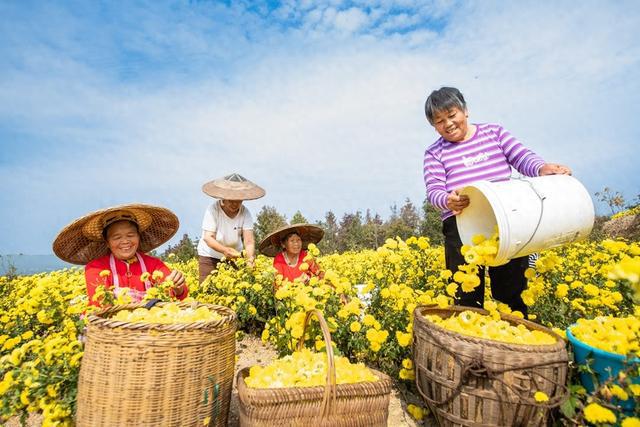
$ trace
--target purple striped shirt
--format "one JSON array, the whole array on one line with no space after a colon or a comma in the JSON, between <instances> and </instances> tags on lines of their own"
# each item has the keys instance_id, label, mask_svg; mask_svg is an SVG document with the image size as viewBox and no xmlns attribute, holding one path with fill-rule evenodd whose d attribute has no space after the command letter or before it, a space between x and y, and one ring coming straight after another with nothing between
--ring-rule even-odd
<instances>
[{"instance_id":1,"label":"purple striped shirt","mask_svg":"<svg viewBox=\"0 0 640 427\"><path fill-rule=\"evenodd\" d=\"M467 141L456 143L450 142L441 137L425 151L423 166L423 173L426 186L428 202L443 211L441 215L443 220L453 215L447 207L446 204L448 193L480 180L497 181L502 181L510 179L512 166L523 175L531 177L538 176L539 169L545 164L543 159L525 147L503 127L497 124L476 124L476 131L473 137Z\"/></svg>"}]
</instances>

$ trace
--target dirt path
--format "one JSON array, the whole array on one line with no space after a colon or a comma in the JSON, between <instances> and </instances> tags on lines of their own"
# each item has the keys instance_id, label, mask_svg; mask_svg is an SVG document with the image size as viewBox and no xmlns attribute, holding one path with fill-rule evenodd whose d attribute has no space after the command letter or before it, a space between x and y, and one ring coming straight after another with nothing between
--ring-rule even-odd
<instances>
[{"instance_id":1,"label":"dirt path","mask_svg":"<svg viewBox=\"0 0 640 427\"><path fill-rule=\"evenodd\" d=\"M237 343L236 353L238 356L238 360L236 364L236 372L242 368L258 364L266 364L275 359L277 355L275 351L271 346L267 346L262 343L260 339L251 335L246 335L243 339ZM427 419L422 422L416 422L406 411L406 403L400 392L394 387L391 395L389 409L388 427L405 427L434 426L436 425L432 419ZM228 425L230 427L239 427L238 414L238 401L237 392L234 383ZM39 427L42 423L42 416L35 414L28 419L27 427ZM18 427L21 423L15 418L8 421L5 425L7 427ZM411 402L418 403L417 399ZM411 395L410 399L416 398Z\"/></svg>"}]
</instances>

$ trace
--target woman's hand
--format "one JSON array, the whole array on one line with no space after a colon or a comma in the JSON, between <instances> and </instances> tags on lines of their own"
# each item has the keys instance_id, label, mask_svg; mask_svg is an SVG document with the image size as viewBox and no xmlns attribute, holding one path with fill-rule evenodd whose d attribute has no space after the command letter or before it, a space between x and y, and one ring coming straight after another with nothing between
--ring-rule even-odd
<instances>
[{"instance_id":1,"label":"woman's hand","mask_svg":"<svg viewBox=\"0 0 640 427\"><path fill-rule=\"evenodd\" d=\"M301 281L305 284L308 284L311 278L308 274L303 272L299 277Z\"/></svg>"},{"instance_id":2,"label":"woman's hand","mask_svg":"<svg viewBox=\"0 0 640 427\"><path fill-rule=\"evenodd\" d=\"M174 283L172 288L175 296L178 297L184 293L185 282L185 278L181 272L177 270L172 270L166 280L170 280Z\"/></svg>"},{"instance_id":3,"label":"woman's hand","mask_svg":"<svg viewBox=\"0 0 640 427\"><path fill-rule=\"evenodd\" d=\"M463 209L469 206L469 197L465 195L460 195L457 189L450 192L447 198L447 208L452 211L453 215L457 215L461 213Z\"/></svg>"},{"instance_id":4,"label":"woman's hand","mask_svg":"<svg viewBox=\"0 0 640 427\"><path fill-rule=\"evenodd\" d=\"M570 175L573 173L569 167L563 165L552 163L545 163L540 169L538 173L539 176L556 175L556 174L563 175Z\"/></svg>"},{"instance_id":5,"label":"woman's hand","mask_svg":"<svg viewBox=\"0 0 640 427\"><path fill-rule=\"evenodd\" d=\"M240 257L241 254L235 249L233 248L227 247L226 246L222 252L226 259L234 259Z\"/></svg>"}]
</instances>

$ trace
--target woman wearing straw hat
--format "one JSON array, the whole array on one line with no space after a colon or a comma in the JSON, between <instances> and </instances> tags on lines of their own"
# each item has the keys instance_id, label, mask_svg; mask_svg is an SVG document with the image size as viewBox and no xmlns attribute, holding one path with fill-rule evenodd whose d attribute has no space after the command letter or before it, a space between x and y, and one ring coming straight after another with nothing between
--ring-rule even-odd
<instances>
[{"instance_id":1,"label":"woman wearing straw hat","mask_svg":"<svg viewBox=\"0 0 640 427\"><path fill-rule=\"evenodd\" d=\"M90 305L99 306L99 302L92 299L99 284L112 289L117 296L126 291L135 303L143 299L148 289L154 285L150 279L155 274L156 282L161 278L173 282L170 292L179 299L184 299L189 294L183 274L176 270L171 271L162 261L145 253L163 244L175 234L179 225L178 218L168 209L151 205L137 204L128 204L102 209L88 214L67 225L58 235L53 244L53 251L61 259L74 264L85 264L85 278Z\"/></svg>"},{"instance_id":2,"label":"woman wearing straw hat","mask_svg":"<svg viewBox=\"0 0 640 427\"><path fill-rule=\"evenodd\" d=\"M316 276L321 277L322 273L319 267L314 261L306 262L308 267L303 270L301 267L305 260L307 253L306 249L310 243L317 243L323 238L324 232L320 227L309 224L295 224L283 227L271 233L263 239L259 246L260 252L270 257L274 257L273 266L283 278L283 280L293 281L298 278L307 283L311 276Z\"/></svg>"},{"instance_id":3,"label":"woman wearing straw hat","mask_svg":"<svg viewBox=\"0 0 640 427\"><path fill-rule=\"evenodd\" d=\"M243 249L245 250L247 263L253 265L255 254L255 240L253 230L253 219L250 212L243 204L243 200L253 200L265 196L265 190L242 176L236 173L205 183L202 188L204 193L219 200L215 201L206 209L202 225L202 235L197 248L199 259L199 279L201 284L217 266L222 259L234 259L240 257Z\"/></svg>"}]
</instances>

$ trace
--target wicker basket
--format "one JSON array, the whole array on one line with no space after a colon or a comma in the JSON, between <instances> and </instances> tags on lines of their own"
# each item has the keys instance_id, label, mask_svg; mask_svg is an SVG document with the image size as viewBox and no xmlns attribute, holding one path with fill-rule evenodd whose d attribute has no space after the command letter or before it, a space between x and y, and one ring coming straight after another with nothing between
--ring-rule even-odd
<instances>
[{"instance_id":1,"label":"wicker basket","mask_svg":"<svg viewBox=\"0 0 640 427\"><path fill-rule=\"evenodd\" d=\"M388 376L375 370L371 370L380 379L375 382L366 382L351 384L336 384L333 350L329 330L321 312L316 309L307 313L304 325L305 332L312 314L318 318L326 346L328 362L327 381L326 386L260 389L247 387L244 379L249 375L249 368L241 369L237 375L240 426L253 427L280 426L309 426L364 427L387 426L387 421L391 381ZM304 332L297 348L303 348Z\"/></svg>"},{"instance_id":2,"label":"wicker basket","mask_svg":"<svg viewBox=\"0 0 640 427\"><path fill-rule=\"evenodd\" d=\"M109 319L118 311L135 309L146 305L139 303L109 307L89 316L85 347L79 378L76 422L79 427L90 426L195 426L202 427L209 417L209 426L226 426L227 422L234 373L236 316L232 310L218 305L191 303L179 303L179 307L205 306L221 315L222 320L176 324L130 323Z\"/></svg>"},{"instance_id":3,"label":"wicker basket","mask_svg":"<svg viewBox=\"0 0 640 427\"><path fill-rule=\"evenodd\" d=\"M466 310L487 314L485 310L456 306L445 309L422 306L414 310L414 346L413 351L417 388L441 426L546 426L549 409L561 404L567 397L566 381L568 366L568 358L565 344L562 338L547 328L509 315L503 315L502 319L514 324L523 324L529 329L543 331L557 338L557 342L550 345L530 345L512 344L467 336L440 327L424 318L424 314L437 315L445 318ZM532 397L537 390L547 394L549 402L538 403Z\"/></svg>"}]
</instances>

